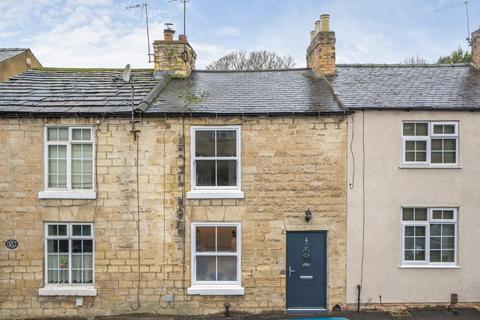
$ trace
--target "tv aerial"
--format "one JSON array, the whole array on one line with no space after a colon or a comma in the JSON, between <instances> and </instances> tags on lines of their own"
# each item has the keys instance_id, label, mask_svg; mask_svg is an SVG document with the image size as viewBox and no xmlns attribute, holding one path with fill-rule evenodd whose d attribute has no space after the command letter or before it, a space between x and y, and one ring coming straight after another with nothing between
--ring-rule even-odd
<instances>
[{"instance_id":1,"label":"tv aerial","mask_svg":"<svg viewBox=\"0 0 480 320\"><path fill-rule=\"evenodd\" d=\"M148 4L146 3L142 3L133 5L125 7L127 10L134 9L142 9L140 14L142 17L144 13L145 15L146 26L147 38L148 62L151 63L153 62L152 59L153 54L151 54L150 47L149 29L148 12Z\"/></svg>"},{"instance_id":2,"label":"tv aerial","mask_svg":"<svg viewBox=\"0 0 480 320\"><path fill-rule=\"evenodd\" d=\"M465 6L466 22L467 31L467 35L466 39L469 45L471 45L470 36L469 14L469 6L468 8L469 1L465 0L466 1L441 8L436 9L435 12L438 13L443 11L448 10L461 6Z\"/></svg>"}]
</instances>

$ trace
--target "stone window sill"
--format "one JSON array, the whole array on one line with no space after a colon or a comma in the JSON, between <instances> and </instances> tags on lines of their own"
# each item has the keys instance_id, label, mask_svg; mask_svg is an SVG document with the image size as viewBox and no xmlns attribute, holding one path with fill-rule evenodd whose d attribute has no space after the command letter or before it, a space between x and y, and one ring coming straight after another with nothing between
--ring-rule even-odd
<instances>
[{"instance_id":1,"label":"stone window sill","mask_svg":"<svg viewBox=\"0 0 480 320\"><path fill-rule=\"evenodd\" d=\"M47 285L43 288L39 288L39 295L42 296L97 296L97 290L92 286L78 285Z\"/></svg>"},{"instance_id":2,"label":"stone window sill","mask_svg":"<svg viewBox=\"0 0 480 320\"><path fill-rule=\"evenodd\" d=\"M462 166L456 164L454 165L438 165L420 164L402 164L398 167L401 169L462 169Z\"/></svg>"},{"instance_id":3,"label":"stone window sill","mask_svg":"<svg viewBox=\"0 0 480 320\"><path fill-rule=\"evenodd\" d=\"M412 265L404 264L399 266L400 269L461 269L461 267L457 265L450 264L444 265L427 265L429 264L421 265Z\"/></svg>"},{"instance_id":4,"label":"stone window sill","mask_svg":"<svg viewBox=\"0 0 480 320\"><path fill-rule=\"evenodd\" d=\"M62 191L64 190L58 191L48 190L46 191L42 191L38 193L38 198L41 199L93 199L91 200L96 199L96 192L95 192L91 190L68 190Z\"/></svg>"},{"instance_id":5,"label":"stone window sill","mask_svg":"<svg viewBox=\"0 0 480 320\"><path fill-rule=\"evenodd\" d=\"M240 190L192 190L188 192L187 193L187 199L243 199L244 197L244 192Z\"/></svg>"},{"instance_id":6,"label":"stone window sill","mask_svg":"<svg viewBox=\"0 0 480 320\"><path fill-rule=\"evenodd\" d=\"M192 286L187 289L187 293L190 295L200 295L221 296L225 296L244 295L244 288L240 286L236 285L195 285L197 286Z\"/></svg>"}]
</instances>

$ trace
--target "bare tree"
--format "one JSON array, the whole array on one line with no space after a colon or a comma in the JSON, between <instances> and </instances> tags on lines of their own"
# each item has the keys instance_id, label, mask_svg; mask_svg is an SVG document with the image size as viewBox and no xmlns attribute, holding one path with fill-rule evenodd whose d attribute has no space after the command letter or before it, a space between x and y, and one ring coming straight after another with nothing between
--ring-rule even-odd
<instances>
[{"instance_id":1,"label":"bare tree","mask_svg":"<svg viewBox=\"0 0 480 320\"><path fill-rule=\"evenodd\" d=\"M417 54L417 56L415 57L413 56L404 60L403 64L416 65L421 65L428 64L428 61L425 59L421 57Z\"/></svg>"},{"instance_id":2,"label":"bare tree","mask_svg":"<svg viewBox=\"0 0 480 320\"><path fill-rule=\"evenodd\" d=\"M231 70L265 70L286 69L294 67L295 65L294 59L289 55L284 56L280 56L273 52L267 51L253 51L249 53L242 51L238 51L230 53L207 65L206 70L213 70L226 71Z\"/></svg>"}]
</instances>

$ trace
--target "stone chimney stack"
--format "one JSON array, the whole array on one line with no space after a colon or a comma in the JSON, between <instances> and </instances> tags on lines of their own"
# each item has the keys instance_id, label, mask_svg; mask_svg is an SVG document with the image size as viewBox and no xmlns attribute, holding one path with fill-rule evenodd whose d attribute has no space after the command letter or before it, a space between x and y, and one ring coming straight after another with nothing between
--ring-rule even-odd
<instances>
[{"instance_id":1,"label":"stone chimney stack","mask_svg":"<svg viewBox=\"0 0 480 320\"><path fill-rule=\"evenodd\" d=\"M179 35L178 40L174 40L175 30L171 29L171 24L166 24L166 27L164 31L164 40L155 40L153 44L154 52L154 66L156 75L163 75L167 74L176 77L188 77L195 68L196 54L195 52L188 42L186 35Z\"/></svg>"},{"instance_id":2,"label":"stone chimney stack","mask_svg":"<svg viewBox=\"0 0 480 320\"><path fill-rule=\"evenodd\" d=\"M329 29L329 14L322 14L319 21L318 19L315 23L315 30L310 32L310 38L311 42L307 50L306 56L307 66L313 70L318 75L327 76L336 74L335 47L335 33Z\"/></svg>"},{"instance_id":3,"label":"stone chimney stack","mask_svg":"<svg viewBox=\"0 0 480 320\"><path fill-rule=\"evenodd\" d=\"M474 31L471 36L472 54L472 63L475 68L480 69L480 29Z\"/></svg>"}]
</instances>

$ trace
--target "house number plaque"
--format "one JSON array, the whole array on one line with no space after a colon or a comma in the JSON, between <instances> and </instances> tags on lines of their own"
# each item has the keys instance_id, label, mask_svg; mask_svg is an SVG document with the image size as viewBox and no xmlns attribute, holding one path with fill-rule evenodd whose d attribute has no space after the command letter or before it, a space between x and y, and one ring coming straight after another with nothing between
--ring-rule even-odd
<instances>
[{"instance_id":1,"label":"house number plaque","mask_svg":"<svg viewBox=\"0 0 480 320\"><path fill-rule=\"evenodd\" d=\"M9 239L5 242L5 246L9 249L16 249L18 246L18 241L14 239Z\"/></svg>"}]
</instances>

